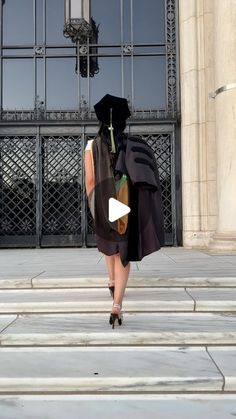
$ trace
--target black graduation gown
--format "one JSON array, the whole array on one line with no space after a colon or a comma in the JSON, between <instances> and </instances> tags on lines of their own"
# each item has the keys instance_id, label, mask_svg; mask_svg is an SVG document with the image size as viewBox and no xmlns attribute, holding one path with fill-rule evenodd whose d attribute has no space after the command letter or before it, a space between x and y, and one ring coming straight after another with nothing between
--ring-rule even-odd
<instances>
[{"instance_id":1,"label":"black graduation gown","mask_svg":"<svg viewBox=\"0 0 236 419\"><path fill-rule=\"evenodd\" d=\"M128 174L131 183L130 188L130 205L131 210L129 214L128 241L126 261L139 261L145 256L160 249L164 244L164 226L163 207L161 195L161 187L159 177L158 169L153 151L147 143L139 137L134 136L130 136L126 142L125 146L120 151L116 165L116 170L122 173Z\"/></svg>"}]
</instances>

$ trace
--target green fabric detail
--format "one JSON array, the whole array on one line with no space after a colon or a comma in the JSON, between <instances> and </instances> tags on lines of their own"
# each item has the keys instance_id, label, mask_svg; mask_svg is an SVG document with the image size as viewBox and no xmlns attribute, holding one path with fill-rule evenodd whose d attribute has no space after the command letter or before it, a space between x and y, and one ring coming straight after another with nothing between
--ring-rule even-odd
<instances>
[{"instance_id":1,"label":"green fabric detail","mask_svg":"<svg viewBox=\"0 0 236 419\"><path fill-rule=\"evenodd\" d=\"M121 180L120 178L117 182L116 180L116 192L118 192L123 186L124 185L128 182L127 177L126 175L122 175Z\"/></svg>"}]
</instances>

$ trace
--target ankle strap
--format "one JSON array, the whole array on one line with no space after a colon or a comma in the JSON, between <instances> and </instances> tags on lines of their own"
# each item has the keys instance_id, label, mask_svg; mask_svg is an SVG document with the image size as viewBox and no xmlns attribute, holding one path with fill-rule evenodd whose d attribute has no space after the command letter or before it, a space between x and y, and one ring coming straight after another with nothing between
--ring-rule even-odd
<instances>
[{"instance_id":1,"label":"ankle strap","mask_svg":"<svg viewBox=\"0 0 236 419\"><path fill-rule=\"evenodd\" d=\"M115 304L114 302L113 307L116 307L121 308L121 305L116 303Z\"/></svg>"}]
</instances>

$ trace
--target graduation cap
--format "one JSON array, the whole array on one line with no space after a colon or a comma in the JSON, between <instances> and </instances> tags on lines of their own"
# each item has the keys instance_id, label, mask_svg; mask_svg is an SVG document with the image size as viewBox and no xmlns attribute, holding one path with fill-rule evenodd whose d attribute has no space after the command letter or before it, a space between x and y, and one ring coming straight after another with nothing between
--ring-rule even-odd
<instances>
[{"instance_id":1,"label":"graduation cap","mask_svg":"<svg viewBox=\"0 0 236 419\"><path fill-rule=\"evenodd\" d=\"M131 115L128 105L127 99L115 96L108 94L106 94L99 102L94 105L95 112L98 120L108 125L109 125L110 134L111 136L112 152L115 152L115 144L114 140L113 131L115 129L117 130L122 128L126 119Z\"/></svg>"},{"instance_id":2,"label":"graduation cap","mask_svg":"<svg viewBox=\"0 0 236 419\"><path fill-rule=\"evenodd\" d=\"M106 94L99 102L94 105L95 112L97 117L99 121L106 123L108 126L110 123L110 109L112 109L112 124L115 129L122 127L124 122L131 114L128 105L127 99L115 96L108 94Z\"/></svg>"}]
</instances>

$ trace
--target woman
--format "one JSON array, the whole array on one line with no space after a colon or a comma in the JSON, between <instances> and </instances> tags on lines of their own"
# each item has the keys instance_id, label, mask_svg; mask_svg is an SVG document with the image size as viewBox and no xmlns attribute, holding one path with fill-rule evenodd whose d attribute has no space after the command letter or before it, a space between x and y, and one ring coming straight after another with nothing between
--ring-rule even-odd
<instances>
[{"instance_id":1,"label":"woman","mask_svg":"<svg viewBox=\"0 0 236 419\"><path fill-rule=\"evenodd\" d=\"M122 262L121 258L127 251L128 229L122 234L111 228L112 223L108 223L107 214L103 217L102 211L107 205L109 197L114 196L114 191L112 188L112 180L107 172L103 175L106 179L96 183L95 180L97 170L97 177L99 176L101 166L104 170L107 163L107 170L112 169L113 180L118 179L115 170L115 166L120 149L126 138L123 132L126 126L125 121L121 119L118 126L114 123L113 136L115 143L115 152L111 152L112 147L110 135L109 126L103 122L100 123L100 128L96 139L88 142L85 151L85 182L86 192L89 202L92 214L95 219L95 229L97 246L98 250L104 253L109 276L109 281L108 285L113 299L113 303L109 321L113 328L116 320L120 326L122 323L122 303L130 271L130 262ZM95 200L94 204L94 208L92 211L92 200Z\"/></svg>"},{"instance_id":2,"label":"woman","mask_svg":"<svg viewBox=\"0 0 236 419\"><path fill-rule=\"evenodd\" d=\"M122 322L121 308L130 270L130 261L140 261L145 256L160 249L164 244L164 224L160 182L158 170L154 153L146 141L137 136L128 136L123 132L126 126L126 120L130 115L126 99L109 95L105 95L94 107L97 116L100 122L100 127L97 138L88 142L85 152L85 185L90 209L95 222L95 231L98 250L104 253L109 275L109 286L113 299L113 304L110 319L113 329L116 319L121 326ZM109 221L108 204L110 197L115 198L130 207L130 213L113 222Z\"/></svg>"}]
</instances>

